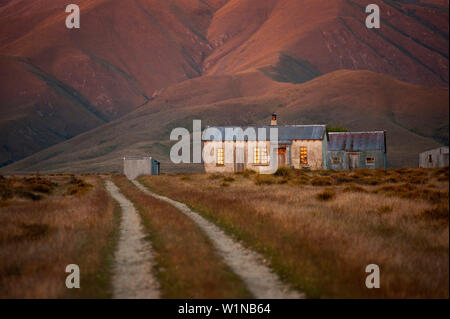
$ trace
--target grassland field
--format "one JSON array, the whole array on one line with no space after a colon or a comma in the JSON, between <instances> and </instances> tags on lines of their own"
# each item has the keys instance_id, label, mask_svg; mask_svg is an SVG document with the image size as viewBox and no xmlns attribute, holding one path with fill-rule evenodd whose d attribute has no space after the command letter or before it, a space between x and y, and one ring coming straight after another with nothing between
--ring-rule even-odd
<instances>
[{"instance_id":1,"label":"grassland field","mask_svg":"<svg viewBox=\"0 0 450 319\"><path fill-rule=\"evenodd\" d=\"M284 282L314 298L449 298L449 168L336 171L311 171L280 168L275 175L259 175L251 171L235 174L172 174L140 177L139 181L154 192L185 203L249 248L258 252ZM199 228L171 206L142 193L121 175L74 175L57 174L36 176L0 176L0 298L112 298L111 280L114 254L120 225L120 208L104 189L104 179L111 179L138 209L145 230L157 254L155 271L165 298L244 298L251 297L241 282L222 261L209 241ZM65 266L75 263L82 269L81 289L67 289L64 284L66 276ZM367 289L365 267L369 264L380 265L381 283L380 289Z\"/></svg>"}]
</instances>

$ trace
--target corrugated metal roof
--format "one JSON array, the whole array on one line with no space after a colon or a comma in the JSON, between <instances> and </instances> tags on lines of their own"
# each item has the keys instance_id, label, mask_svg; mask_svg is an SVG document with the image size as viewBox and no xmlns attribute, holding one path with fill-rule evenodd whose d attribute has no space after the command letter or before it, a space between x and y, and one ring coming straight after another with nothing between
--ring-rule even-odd
<instances>
[{"instance_id":1,"label":"corrugated metal roof","mask_svg":"<svg viewBox=\"0 0 450 319\"><path fill-rule=\"evenodd\" d=\"M355 151L360 151L379 150L384 151L386 150L385 139L385 132L381 131L374 132L335 132L329 133L328 151L346 151L350 152Z\"/></svg>"},{"instance_id":2,"label":"corrugated metal roof","mask_svg":"<svg viewBox=\"0 0 450 319\"><path fill-rule=\"evenodd\" d=\"M242 129L245 133L245 129L252 128L255 130L257 140L264 140L264 132L265 134L265 140L270 140L270 128L278 128L278 140L281 141L304 140L321 140L326 133L326 125L290 125L288 126L254 126L242 127ZM236 137L231 136L227 137L225 133L227 129L239 129L240 127L231 127L212 127L210 128L218 129L220 132L222 140L236 140ZM217 140L212 136L208 136L207 128L203 133L202 140L206 141ZM248 140L248 136L244 136L242 140ZM258 138L260 133L261 135L262 139Z\"/></svg>"}]
</instances>

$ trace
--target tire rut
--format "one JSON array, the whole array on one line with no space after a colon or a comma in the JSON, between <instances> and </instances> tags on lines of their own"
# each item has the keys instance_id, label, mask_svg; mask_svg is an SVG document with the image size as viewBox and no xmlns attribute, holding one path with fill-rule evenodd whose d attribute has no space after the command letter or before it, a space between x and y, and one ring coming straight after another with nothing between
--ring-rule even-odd
<instances>
[{"instance_id":1,"label":"tire rut","mask_svg":"<svg viewBox=\"0 0 450 319\"><path fill-rule=\"evenodd\" d=\"M155 299L160 298L160 291L158 282L151 273L154 258L151 245L144 239L145 235L138 213L134 206L125 196L121 194L117 186L111 181L105 181L107 191L120 204L122 211L118 247L115 253L113 275L113 298L120 299Z\"/></svg>"},{"instance_id":2,"label":"tire rut","mask_svg":"<svg viewBox=\"0 0 450 319\"><path fill-rule=\"evenodd\" d=\"M280 281L277 275L268 267L264 264L262 256L251 250L246 248L226 234L218 227L204 218L199 214L193 211L186 205L164 196L153 193L137 181L133 180L133 184L140 190L145 193L156 198L164 201L172 205L194 221L210 239L215 247L226 263L244 282L251 293L258 299L294 299L305 298L304 294L293 290Z\"/></svg>"}]
</instances>

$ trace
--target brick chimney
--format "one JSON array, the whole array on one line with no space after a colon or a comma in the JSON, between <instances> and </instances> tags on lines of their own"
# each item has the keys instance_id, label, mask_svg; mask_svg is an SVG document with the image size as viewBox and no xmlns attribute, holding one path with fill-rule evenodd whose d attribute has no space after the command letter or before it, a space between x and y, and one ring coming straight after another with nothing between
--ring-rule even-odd
<instances>
[{"instance_id":1,"label":"brick chimney","mask_svg":"<svg viewBox=\"0 0 450 319\"><path fill-rule=\"evenodd\" d=\"M277 115L278 114L274 113L272 115L271 124L269 125L273 126L277 126Z\"/></svg>"}]
</instances>

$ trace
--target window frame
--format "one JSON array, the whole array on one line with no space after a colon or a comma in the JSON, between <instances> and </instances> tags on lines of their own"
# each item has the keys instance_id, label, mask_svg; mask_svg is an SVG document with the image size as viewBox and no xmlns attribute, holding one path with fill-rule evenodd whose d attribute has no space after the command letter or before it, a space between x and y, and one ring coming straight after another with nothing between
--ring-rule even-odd
<instances>
[{"instance_id":1,"label":"window frame","mask_svg":"<svg viewBox=\"0 0 450 319\"><path fill-rule=\"evenodd\" d=\"M217 148L216 151L216 166L223 166L225 165L224 158L224 148Z\"/></svg>"},{"instance_id":2,"label":"window frame","mask_svg":"<svg viewBox=\"0 0 450 319\"><path fill-rule=\"evenodd\" d=\"M376 161L375 156L366 156L365 161L366 165L369 166L374 166ZM370 161L368 160L371 159Z\"/></svg>"},{"instance_id":3,"label":"window frame","mask_svg":"<svg viewBox=\"0 0 450 319\"><path fill-rule=\"evenodd\" d=\"M308 150L307 146L300 146L300 155L299 162L300 160L300 165L308 165Z\"/></svg>"},{"instance_id":4,"label":"window frame","mask_svg":"<svg viewBox=\"0 0 450 319\"><path fill-rule=\"evenodd\" d=\"M342 159L343 158L339 157L334 156L333 158L332 156L332 165L338 165L342 164Z\"/></svg>"},{"instance_id":5,"label":"window frame","mask_svg":"<svg viewBox=\"0 0 450 319\"><path fill-rule=\"evenodd\" d=\"M268 154L267 149L266 147L254 147L253 152L253 164L256 165L268 165L269 163L269 158Z\"/></svg>"}]
</instances>

